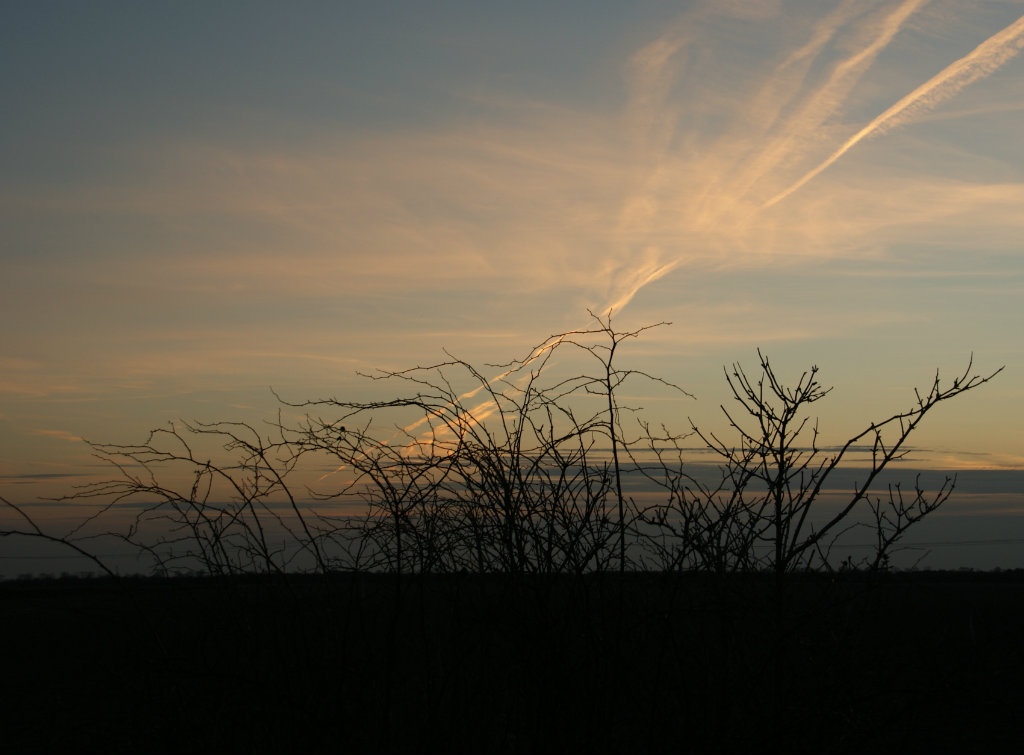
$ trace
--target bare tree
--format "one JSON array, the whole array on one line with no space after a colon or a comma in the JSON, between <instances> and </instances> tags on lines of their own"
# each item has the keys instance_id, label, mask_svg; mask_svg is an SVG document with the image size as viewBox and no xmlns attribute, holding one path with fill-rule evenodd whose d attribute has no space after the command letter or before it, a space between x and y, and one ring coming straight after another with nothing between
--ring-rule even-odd
<instances>
[{"instance_id":1,"label":"bare tree","mask_svg":"<svg viewBox=\"0 0 1024 755\"><path fill-rule=\"evenodd\" d=\"M811 407L830 394L813 366L787 385L760 351L757 373L735 364L724 373L731 396L722 433L691 425L682 435L651 419L622 388L632 379L648 380L684 398L690 394L663 379L619 366L623 346L655 325L619 332L607 317L595 316L591 328L552 334L519 359L480 368L449 354L439 363L368 375L395 398L361 402L335 398L283 403L277 419L261 427L238 422L178 423L154 430L141 444L92 444L113 479L79 488L63 500L97 502L99 512L65 535L49 535L21 508L0 499L24 521L0 535L34 537L69 548L116 575L90 551L92 533L110 511L134 512L122 538L149 555L161 575L198 569L212 575L274 574L256 584L287 589L269 624L265 607L243 589L250 580L212 580L232 659L216 667L236 676L257 669L235 709L269 717L281 706L264 701L265 690L307 690L298 700L341 720L366 746L377 732L416 731L444 718L437 710L459 711L495 750L579 745L617 751L642 741L652 752L688 746L695 751L733 746L793 743L792 712L825 711L854 729L874 707L851 708L854 697L873 695L868 679L843 692L844 680L821 682L823 662L860 655L850 648L889 649L889 635L859 647L834 626L850 593L842 579L809 579L825 588L810 596L789 587L795 571L832 571L845 532L870 532L874 551L855 565L882 571L908 531L949 499L956 479L948 475L937 491L883 480L884 470L907 454L909 438L935 406L991 381L998 373L974 374L973 361L950 383L936 377L907 410L892 414L837 445L822 445ZM625 570L714 573L714 578L622 579ZM672 722L646 742L635 723L647 716ZM452 730L441 727L428 749L452 749ZM428 578L426 574L464 572L501 576L488 579ZM335 577L337 571L386 572L395 578ZM278 579L298 571L321 573L323 580ZM800 726L801 741L819 745L817 729ZM268 659L287 671L263 677L258 670ZM409 749L414 740L399 736L382 749ZM857 454L864 454L854 483L844 483ZM873 636L880 609L858 625ZM698 440L714 463L693 459ZM189 662L185 656L168 656L167 670ZM590 578L594 572L619 572L613 579Z\"/></svg>"},{"instance_id":2,"label":"bare tree","mask_svg":"<svg viewBox=\"0 0 1024 755\"><path fill-rule=\"evenodd\" d=\"M647 372L619 367L620 347L656 325L616 331L609 316L593 316L593 327L550 335L519 359L481 369L449 354L445 362L367 376L378 382L401 386L404 395L383 401L355 402L332 398L282 404L306 413L298 423L270 422L265 430L239 422L173 424L153 431L141 445L93 444L94 451L118 473L115 478L78 489L65 499L98 499L108 507L129 505L139 512L124 538L151 555L160 573L197 564L209 573L363 570L424 573L462 571L549 574L650 567L675 570L773 572L779 597L787 574L798 569L834 569L831 554L840 536L854 527L871 527L875 553L860 565L882 569L908 529L948 500L956 481L950 476L931 494L916 480L912 494L895 483L879 496L879 476L894 461L906 456L908 438L935 406L991 381L1000 370L987 375L972 374L973 359L951 385L935 379L910 408L875 422L840 445L822 449L809 408L829 394L813 366L787 386L759 350L759 373L750 376L738 363L724 373L734 402L722 408L732 439L694 426L683 436L645 420L641 407L622 403L622 385L638 377L689 397L681 388ZM870 456L860 479L837 505L835 471L863 448ZM684 440L696 436L720 461L717 475L687 461ZM627 495L627 478L665 495L663 502L640 506ZM307 471L319 466L330 471L311 482ZM597 367L580 369L574 353Z\"/></svg>"},{"instance_id":3,"label":"bare tree","mask_svg":"<svg viewBox=\"0 0 1024 755\"><path fill-rule=\"evenodd\" d=\"M611 554L608 548L614 525L619 570L626 569L630 503L623 492L623 452L639 441L625 436L621 416L637 409L620 405L617 392L626 380L639 376L682 390L644 372L620 369L615 360L621 342L638 337L653 325L630 331L616 331L609 317L594 316L595 327L550 335L523 358L487 367L495 374L492 378L465 361L449 355L449 361L400 371L382 371L369 377L411 386L413 392L400 398L376 402L349 402L334 398L290 404L308 411L304 424L290 433L289 442L296 455L326 454L336 469L348 471L342 485L313 491L319 500L360 500L378 512L366 520L367 533L389 535L374 542L390 568L404 569L406 542L416 542L415 570L467 569L542 573L606 569ZM578 350L597 361L597 371L565 374L554 368L554 354ZM389 427L379 424L380 415L392 412L403 418ZM337 428L353 426L363 429L339 433Z\"/></svg>"},{"instance_id":4,"label":"bare tree","mask_svg":"<svg viewBox=\"0 0 1024 755\"><path fill-rule=\"evenodd\" d=\"M908 453L907 440L928 413L938 405L991 381L1003 368L987 375L972 374L973 358L951 384L942 383L938 371L926 393L915 390L915 405L875 423L828 451L820 447L818 423L807 414L808 407L826 397L832 389L820 384L816 365L802 373L794 385L785 385L778 377L768 358L759 351L759 374L752 377L737 363L724 373L736 408L721 407L734 440L692 426L693 432L723 462L718 483L702 483L689 474L675 473L667 506L646 513L647 520L679 536L672 566L690 564L747 570L768 567L775 575L777 593L781 596L786 573L803 568L831 568L830 553L838 537L852 527L865 526L860 514L866 512L875 531L875 554L866 564L875 568L884 565L907 529L949 499L956 477L947 477L936 492L928 494L916 483L913 496L905 496L897 483L884 498L872 492L885 468ZM862 477L839 504L828 507L822 502L832 476L853 451L867 448L870 456Z\"/></svg>"},{"instance_id":5,"label":"bare tree","mask_svg":"<svg viewBox=\"0 0 1024 755\"><path fill-rule=\"evenodd\" d=\"M244 422L183 422L152 430L142 444L90 443L97 457L118 472L114 478L84 485L58 501L100 500L105 512L122 505L138 511L130 528L118 536L151 555L157 572L165 574L198 568L214 575L254 572L284 573L300 553L308 553L321 569L325 566L324 556L288 480L295 464L282 441ZM276 542L268 531L270 525L283 531L292 543Z\"/></svg>"}]
</instances>

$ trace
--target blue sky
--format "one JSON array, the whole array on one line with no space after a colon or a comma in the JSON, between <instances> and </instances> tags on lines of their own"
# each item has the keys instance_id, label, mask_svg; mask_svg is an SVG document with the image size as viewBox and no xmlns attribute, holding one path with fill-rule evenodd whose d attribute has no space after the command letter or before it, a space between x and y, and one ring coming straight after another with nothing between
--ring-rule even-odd
<instances>
[{"instance_id":1,"label":"blue sky","mask_svg":"<svg viewBox=\"0 0 1024 755\"><path fill-rule=\"evenodd\" d=\"M712 426L727 395L720 368L735 361L755 365L758 346L792 378L814 363L836 391L821 407L823 435L831 441L912 404L914 386L927 386L937 367L952 378L973 352L979 370L1007 369L993 384L938 409L915 439L936 467L1024 468L1022 308L1024 200L1024 2L855 2L557 3L9 3L0 33L0 84L6 111L0 129L0 247L5 325L0 346L0 493L16 501L52 494L90 469L82 439L129 442L171 419L260 419L276 411L270 385L289 397L385 398L355 372L433 362L447 349L475 363L506 361L554 332L587 325L587 310L612 311L621 328L671 320L625 351L626 361L677 382L697 395L696 403L647 397L658 414L683 429L687 416Z\"/></svg>"}]
</instances>

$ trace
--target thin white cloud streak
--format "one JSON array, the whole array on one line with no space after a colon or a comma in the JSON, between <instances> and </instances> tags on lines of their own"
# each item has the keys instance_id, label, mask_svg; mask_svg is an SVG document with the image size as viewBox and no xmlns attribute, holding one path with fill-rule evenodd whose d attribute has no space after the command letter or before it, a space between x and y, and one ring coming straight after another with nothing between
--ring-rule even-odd
<instances>
[{"instance_id":1,"label":"thin white cloud streak","mask_svg":"<svg viewBox=\"0 0 1024 755\"><path fill-rule=\"evenodd\" d=\"M1024 455L996 452L984 454L979 458L959 454L947 451L936 451L931 453L929 461L934 467L945 470L975 470L984 471L1007 470L1024 470ZM1018 504L1022 501L1018 492L1007 496L1008 501ZM972 494L958 493L957 498L965 497L969 500ZM1017 508L1013 513L1024 514L1024 508ZM1001 508L998 513L1011 513L1011 512ZM977 508L975 504L972 508L972 513L977 513Z\"/></svg>"},{"instance_id":2,"label":"thin white cloud streak","mask_svg":"<svg viewBox=\"0 0 1024 755\"><path fill-rule=\"evenodd\" d=\"M204 294L247 296L264 289L296 295L400 294L420 286L456 296L460 290L500 289L512 297L531 292L573 292L572 306L620 312L647 286L684 266L777 255L785 247L829 254L818 242L823 230L803 220L813 202L782 218L762 219L760 191L820 148L820 136L847 103L853 88L924 0L907 0L890 9L844 2L811 27L806 41L754 81L749 101L743 88L732 94L725 134L699 134L678 118L681 106L699 113L703 102L680 101L678 83L691 85L705 74L690 64L708 56L700 25L707 14L687 14L669 32L634 55L628 65L631 94L624 118L615 123L602 115L551 107L505 108L519 114L515 123L482 122L471 128L327 139L304 148L247 154L234 148L190 145L152 150L148 160L170 160L177 169L151 171L169 179L157 186L87 187L75 195L38 197L43 206L184 218L220 212L229 224L259 223L274 233L192 253L118 261L118 276L136 273L154 286L153 264L162 268L154 283ZM807 83L812 64L841 36L847 52L814 87ZM19 210L29 200L12 198Z\"/></svg>"},{"instance_id":3,"label":"thin white cloud streak","mask_svg":"<svg viewBox=\"0 0 1024 755\"><path fill-rule=\"evenodd\" d=\"M655 264L644 266L633 272L632 280L628 279L624 284L620 284L620 290L616 298L604 307L600 314L605 316L621 312L632 300L639 291L651 283L660 279L674 270L681 264L681 260L677 259L664 264Z\"/></svg>"},{"instance_id":4,"label":"thin white cloud streak","mask_svg":"<svg viewBox=\"0 0 1024 755\"><path fill-rule=\"evenodd\" d=\"M673 206L693 238L719 243L730 234L741 236L758 208L745 198L752 187L798 156L820 127L841 108L854 85L908 21L929 0L905 0L897 8L876 20L872 15L864 24L864 40L854 52L834 66L825 83L801 98L810 66L834 37L863 12L863 4L844 2L814 26L810 40L785 58L768 77L749 105L741 109L730 134L716 142L708 153L698 158L706 170L685 210ZM638 235L653 233L656 215L668 211L661 196L667 175L665 152L673 134L662 132L655 141L646 138L658 122L663 129L674 129L679 118L675 106L670 103L671 84L682 75L682 63L685 46L693 41L693 34L679 30L693 18L685 14L673 29L635 55L629 62L633 87L628 122L644 124L636 150L645 156L640 162L651 167L639 190L625 200L618 227ZM684 259L649 244L642 262L620 272L602 312L621 311L642 289L678 268ZM794 99L800 100L793 115L782 120L782 111ZM757 146L753 156L733 145L748 145L753 141Z\"/></svg>"},{"instance_id":5,"label":"thin white cloud streak","mask_svg":"<svg viewBox=\"0 0 1024 755\"><path fill-rule=\"evenodd\" d=\"M877 19L869 18L862 33L865 38L860 48L834 66L824 83L803 97L794 114L783 121L775 135L766 134L751 160L745 161L736 180L731 183L730 191L733 196L742 197L756 184L801 154L818 136L824 125L846 105L851 91L880 54L893 40L914 13L926 4L927 0L906 0L891 12ZM853 20L863 4L844 3L817 25L811 41L777 68L754 102L751 120L774 122L787 102L799 96L809 68L828 43Z\"/></svg>"},{"instance_id":6,"label":"thin white cloud streak","mask_svg":"<svg viewBox=\"0 0 1024 755\"><path fill-rule=\"evenodd\" d=\"M888 211L880 218L867 218L854 207L842 207L839 213L816 221L819 196L797 207L797 225L792 215L762 218L761 211L780 202L834 163L859 141L922 118L932 108L1004 65L1024 47L1024 17L1001 31L900 100L840 146L825 161L764 203L756 200L755 188L771 183L816 150L822 136L837 127L832 122L847 106L855 86L928 0L906 0L894 7L863 15L864 3L843 3L815 25L808 41L774 68L746 107L738 108L732 130L698 155L688 156L702 163L707 175L703 182L683 178L676 184L688 188L684 205L671 206L671 169L680 163L663 145L673 140L663 135L658 141L639 145L650 154L643 164L654 166L636 191L624 201L618 227L636 236L665 237L664 215L674 213L688 233L675 236L704 248L675 250L656 242L647 244L639 260L613 271L614 284L603 311L621 311L645 287L712 249L729 249L734 260L750 253L772 256L796 232L804 238L789 245L836 253L865 244L869 228L949 226L935 208L944 207L963 219L968 208L998 223L1002 230L1019 225L1004 209L1001 196L1016 193L1015 186L941 184L937 192L933 176L918 183L935 202L905 201L901 212L881 207L866 194L860 199ZM663 123L675 127L679 120L671 101L669 83L679 78L693 37L673 29L632 59L631 68L644 74L633 78L641 93L631 100L644 117L633 119L657 123L656 102L662 99ZM850 53L833 66L822 84L808 89L807 78L811 65L840 33L859 40Z\"/></svg>"},{"instance_id":7,"label":"thin white cloud streak","mask_svg":"<svg viewBox=\"0 0 1024 755\"><path fill-rule=\"evenodd\" d=\"M902 182L900 198L872 197L869 177L857 193L833 183L769 213L761 213L762 202L821 152L860 81L923 3L919 0L891 4L841 3L817 21L795 20L802 34L793 50L769 46L751 56L759 65L731 73L725 82L704 79L727 66L736 53L704 27L713 10L689 13L627 62L628 104L619 116L495 98L490 115L473 122L369 135L323 132L318 139L250 151L200 140L149 147L129 185L94 184L37 196L9 193L13 217L23 211L109 214L114 218L153 217L173 228L216 219L220 234L182 250L152 245L145 235L110 265L69 260L70 276L77 281L108 277L172 300L182 292L243 302L265 294L293 301L335 296L339 303L334 328L358 349L366 348L362 334L383 326L349 316L367 297L385 297L401 323L451 323L465 292L496 291L466 323L494 320L497 309L525 335L550 328L549 312L623 312L651 284L684 270L862 253L876 230L907 240L931 223L950 224L934 210L962 201L976 213L972 226L1019 227L1004 200L1014 189L927 180ZM154 359L151 368L183 374L209 350L192 350L190 358ZM769 4L757 8L759 25L794 22ZM313 333L302 351L337 342ZM710 112L723 126L701 130L700 118ZM539 315L525 297L556 303ZM288 338L285 328L259 337Z\"/></svg>"},{"instance_id":8,"label":"thin white cloud streak","mask_svg":"<svg viewBox=\"0 0 1024 755\"><path fill-rule=\"evenodd\" d=\"M83 438L67 430L39 429L33 431L35 435L39 435L77 443L81 443L85 440Z\"/></svg>"},{"instance_id":9,"label":"thin white cloud streak","mask_svg":"<svg viewBox=\"0 0 1024 755\"><path fill-rule=\"evenodd\" d=\"M473 397L511 375L519 372L543 357L574 334L566 333L553 336L534 349L526 359L513 365L459 396L459 403L453 402L446 403L443 408L427 412L424 416L394 433L391 439L406 438L426 424L431 426L412 440L404 443L399 451L405 457L417 454L426 456L447 455L453 452L451 442L457 438L462 441L474 427L484 427L485 420L501 410L501 406L492 395L467 410L462 408L461 400ZM321 476L319 482L343 470L349 465L343 464ZM530 376L526 374L521 381L529 380ZM365 454L360 454L357 459L365 458Z\"/></svg>"},{"instance_id":10,"label":"thin white cloud streak","mask_svg":"<svg viewBox=\"0 0 1024 755\"><path fill-rule=\"evenodd\" d=\"M59 337L10 333L4 353L34 363L2 375L0 390L15 408L45 396L53 414L33 426L66 427L64 397L161 395L293 381L285 392L364 394L352 370L434 359L445 345L472 359L504 357L539 334L572 326L586 308L647 316L679 323L664 335L662 354L703 355L768 343L839 339L904 323L906 334L925 332L932 311L907 311L899 300L865 313L836 306L809 315L798 302L774 301L709 280L708 270L763 269L766 289L809 258L857 258L887 274L893 244L1019 253L1024 195L1012 159L1000 172L959 175L936 163L925 133L915 145L929 161L890 166L871 149L868 163L847 159L842 170L818 175L812 187L761 213L764 203L830 154L877 109L851 127L843 116L862 105L861 93L893 103L917 82L893 92L880 66L900 63L912 3L851 0L775 17L770 3L756 24L733 26L707 9L686 16L626 66L624 108L547 106L490 90L494 105L482 105L473 120L435 121L433 126L346 133L334 124L276 143L186 135L175 141L145 143L115 171L41 189L0 180L0 227L24 223L26 242L72 218L62 258L37 277L64 281L67 291L31 289L7 266L11 294L61 312ZM1010 134L1020 108L1011 101L979 104L989 87L974 87L970 114L908 108L904 116L916 122L979 113L1006 114L997 124ZM130 316L97 328L90 312L115 308L122 312L162 311L162 323L145 326ZM187 310L208 298L231 303L209 317L175 324L176 307ZM471 332L497 322L505 335L499 344ZM270 312L281 304L279 324L237 314ZM146 411L194 405L174 398ZM339 362L319 362L317 354L339 354ZM93 228L116 231L89 240ZM313 320L322 299L334 302ZM892 142L916 137L908 128ZM958 144L970 161L973 144ZM891 144L875 142L879 156ZM935 43L914 35L913 44Z\"/></svg>"},{"instance_id":11,"label":"thin white cloud streak","mask_svg":"<svg viewBox=\"0 0 1024 755\"><path fill-rule=\"evenodd\" d=\"M930 109L951 98L967 86L991 74L1019 53L1024 46L1024 16L987 39L966 56L958 60L901 99L844 142L844 144L823 162L807 173L796 182L766 202L762 208L768 208L780 202L798 190L833 164L863 139L880 134L910 122L923 111Z\"/></svg>"}]
</instances>

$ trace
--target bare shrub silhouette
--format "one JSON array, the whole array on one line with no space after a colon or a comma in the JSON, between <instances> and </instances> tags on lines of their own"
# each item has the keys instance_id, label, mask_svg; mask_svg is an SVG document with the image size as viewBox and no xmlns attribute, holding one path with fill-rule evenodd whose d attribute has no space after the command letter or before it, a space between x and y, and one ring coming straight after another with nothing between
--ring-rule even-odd
<instances>
[{"instance_id":1,"label":"bare shrub silhouette","mask_svg":"<svg viewBox=\"0 0 1024 755\"><path fill-rule=\"evenodd\" d=\"M550 335L519 359L481 369L453 356L440 363L366 376L410 391L387 401L354 402L333 398L281 404L306 416L290 424L279 418L262 429L241 422L184 422L153 430L141 445L92 443L96 455L117 470L117 477L80 488L61 500L101 500L106 511L130 504L138 510L131 528L118 535L150 555L158 574L197 570L212 574L359 571L406 573L489 572L547 574L639 569L726 572L771 571L780 592L787 572L834 568L833 547L850 528L871 528L876 548L859 566L883 569L908 529L948 499L956 482L950 476L930 495L917 482L911 494L894 483L882 497L875 492L882 471L907 453L907 440L931 409L995 378L972 373L973 359L950 385L938 376L910 408L873 423L838 446L819 447L819 430L806 411L829 393L814 366L788 387L762 353L755 378L736 363L724 374L736 408L721 407L733 439L693 426L683 435L652 424L639 407L622 404L621 388L628 380L648 380L684 397L693 398L673 382L618 365L619 347L660 324L618 332L609 317L593 315L593 327ZM837 506L831 478L851 453L868 448L870 457L860 479ZM687 462L683 441L695 437L720 460L719 474L709 477ZM572 372L554 357L580 353L597 367L591 372ZM629 484L661 492L663 501L639 503L625 491ZM310 469L327 470L311 481Z\"/></svg>"},{"instance_id":2,"label":"bare shrub silhouette","mask_svg":"<svg viewBox=\"0 0 1024 755\"><path fill-rule=\"evenodd\" d=\"M929 494L919 478L910 490L882 478L930 410L995 378L966 369L950 383L935 379L911 404L837 445L822 445L810 409L829 394L813 367L788 386L761 352L757 373L735 365L725 373L730 394L723 433L691 425L683 434L651 420L622 387L643 380L685 399L690 395L670 381L620 366L624 346L657 325L620 332L607 317L594 317L592 327L550 335L519 359L480 368L449 354L442 362L367 376L399 397L359 402L335 398L282 403L278 417L265 424L183 422L156 429L140 444L92 444L116 476L72 491L65 501L96 504L89 532L110 515L131 512L130 523L114 534L148 556L157 575L202 573L216 579L140 580L128 588L145 621L130 626L100 600L93 615L116 641L154 656L153 686L128 696L140 720L131 745L153 744L151 730L175 744L166 751L295 749L326 752L344 740L354 751L587 751L714 752L786 747L791 751L886 749L928 668L917 662L958 637L922 634L910 618L887 625L900 584L874 598L860 587L882 579L906 532L948 500L956 481L950 476ZM24 509L2 499L25 523L0 532L0 537L33 536L62 546L117 574L90 550L92 536L80 526L58 537L35 525ZM220 726L181 727L187 705L210 712L209 721L244 721L228 735ZM869 533L874 550L857 562L844 558L843 537ZM852 485L839 472L855 453L865 456ZM717 463L693 462L694 444ZM892 724L867 727L888 710Z\"/></svg>"},{"instance_id":3,"label":"bare shrub silhouette","mask_svg":"<svg viewBox=\"0 0 1024 755\"><path fill-rule=\"evenodd\" d=\"M150 555L156 574L198 571L221 576L252 573L284 573L301 553L311 554L317 568L326 569L326 561L288 480L294 468L285 440L241 422L183 422L152 430L141 444L90 443L97 457L119 471L118 477L85 485L59 501L99 500L105 504L101 514L122 505L137 509L133 525L118 536ZM287 543L271 537L267 528L272 524L289 537Z\"/></svg>"},{"instance_id":4,"label":"bare shrub silhouette","mask_svg":"<svg viewBox=\"0 0 1024 755\"><path fill-rule=\"evenodd\" d=\"M296 458L311 453L327 456L349 479L338 489L312 492L319 501L354 500L370 509L357 534L389 571L450 572L461 571L551 574L627 568L627 538L637 511L623 493L623 458L639 439L628 436L621 418L635 409L619 404L618 389L628 379L644 378L688 395L677 386L643 372L618 368L616 357L619 345L656 325L632 331L615 331L609 318L594 317L596 327L552 335L532 349L525 358L488 367L494 378L455 356L440 364L378 373L372 378L410 385L414 393L384 402L357 403L331 399L289 405L315 411L289 439ZM581 351L598 362L596 374L565 375L552 368L552 356L568 349ZM374 419L387 410L405 415L407 422L384 429L387 439L371 435ZM348 540L353 533L347 526L341 533Z\"/></svg>"},{"instance_id":5,"label":"bare shrub silhouette","mask_svg":"<svg viewBox=\"0 0 1024 755\"><path fill-rule=\"evenodd\" d=\"M937 371L926 394L915 389L915 404L908 409L875 422L835 447L819 448L819 429L806 410L831 392L818 381L816 366L803 373L792 387L781 382L767 357L758 352L760 373L753 380L738 363L724 374L738 410L721 407L734 438L730 441L694 425L693 432L722 462L717 482L709 485L684 474L678 451L670 462L655 448L669 492L668 503L644 511L644 521L671 534L672 550L662 550L664 568L694 568L721 571L771 571L781 592L786 574L796 570L837 569L831 554L838 539L851 529L873 528L875 539L874 554L859 565L877 569L887 565L894 549L910 527L950 498L956 478L948 475L935 493L925 493L918 479L912 496L905 497L899 483L889 485L887 497L872 492L885 468L908 454L907 440L928 413L938 405L991 381L1003 368L985 376L972 374L973 358L951 383L943 384ZM823 503L824 494L842 489L827 483L851 452L868 449L869 458L852 490L839 502Z\"/></svg>"},{"instance_id":6,"label":"bare shrub silhouette","mask_svg":"<svg viewBox=\"0 0 1024 755\"><path fill-rule=\"evenodd\" d=\"M804 595L798 610L792 608L789 587L791 573L835 570L834 547L844 534L869 528L874 531L874 553L857 564L875 571L886 567L895 548L911 526L941 506L953 492L955 477L946 476L938 490L927 494L916 479L913 495L905 497L899 483L890 484L885 497L873 492L879 477L890 464L908 454L907 440L927 414L939 404L989 382L1001 369L985 376L972 374L973 358L951 383L943 384L937 371L928 392L915 391L914 406L873 423L837 446L820 448L818 424L807 411L832 391L818 382L816 366L802 373L794 385L783 384L767 357L759 351L759 374L752 378L738 363L724 374L735 403L721 407L733 439L692 425L692 431L721 461L718 478L706 483L687 473L677 439L666 436L672 456L652 446L661 475L650 479L668 490L668 501L645 509L640 518L661 535L646 541L657 545L663 569L707 570L716 574L770 572L774 578L773 599L765 615L763 656L750 667L764 669L763 685L771 691L765 728L774 749L785 746L792 709L807 682L793 657L807 650L800 644L809 627L832 613L827 604L836 598L827 591ZM851 451L867 451L868 459L848 493L830 480ZM755 601L746 598L746 620L759 614ZM741 645L729 643L732 652L742 652ZM735 624L735 616L725 619L725 627Z\"/></svg>"}]
</instances>

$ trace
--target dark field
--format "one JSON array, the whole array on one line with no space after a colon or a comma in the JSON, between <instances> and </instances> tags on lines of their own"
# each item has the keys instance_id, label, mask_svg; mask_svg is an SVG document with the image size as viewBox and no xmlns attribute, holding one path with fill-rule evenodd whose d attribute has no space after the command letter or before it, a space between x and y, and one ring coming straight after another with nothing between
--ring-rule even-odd
<instances>
[{"instance_id":1,"label":"dark field","mask_svg":"<svg viewBox=\"0 0 1024 755\"><path fill-rule=\"evenodd\" d=\"M0 728L6 752L901 752L1022 752L1024 731L1015 721L1024 699L1024 573L920 573L792 576L783 605L778 605L770 578L640 574L534 578L492 575L269 577L22 581L0 583L0 624L4 642Z\"/></svg>"}]
</instances>

